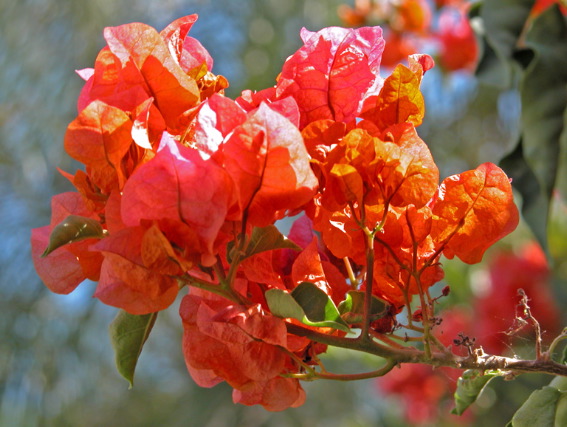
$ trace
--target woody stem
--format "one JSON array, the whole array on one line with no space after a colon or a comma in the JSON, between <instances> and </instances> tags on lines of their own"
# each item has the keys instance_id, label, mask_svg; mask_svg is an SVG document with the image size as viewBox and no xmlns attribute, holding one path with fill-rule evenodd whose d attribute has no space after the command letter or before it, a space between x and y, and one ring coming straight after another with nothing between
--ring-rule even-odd
<instances>
[{"instance_id":1,"label":"woody stem","mask_svg":"<svg viewBox=\"0 0 567 427\"><path fill-rule=\"evenodd\" d=\"M367 229L365 229L366 241L366 268L367 268L365 293L364 304L364 319L360 336L360 339L365 340L369 338L370 321L372 304L372 289L374 277L374 233Z\"/></svg>"},{"instance_id":2,"label":"woody stem","mask_svg":"<svg viewBox=\"0 0 567 427\"><path fill-rule=\"evenodd\" d=\"M432 351L430 357L425 356L425 352L411 348L399 349L389 346L385 346L370 339L349 338L324 334L301 326L287 323L288 332L298 336L302 336L314 341L332 346L364 352L388 359L396 364L405 363L422 363L437 367L446 366L460 369L489 370L500 370L510 374L531 373L542 373L567 377L567 365L557 363L552 360L543 359L537 360L527 360L484 354L478 354L474 353L465 357L460 357L448 352L440 352Z\"/></svg>"},{"instance_id":3,"label":"woody stem","mask_svg":"<svg viewBox=\"0 0 567 427\"><path fill-rule=\"evenodd\" d=\"M375 371L367 372L356 374L338 374L318 372L313 373L297 374L293 374L288 376L298 379L304 380L325 379L339 381L354 381L373 378L383 376L393 369L396 365L396 363L390 360L387 360L385 365L381 368Z\"/></svg>"}]
</instances>

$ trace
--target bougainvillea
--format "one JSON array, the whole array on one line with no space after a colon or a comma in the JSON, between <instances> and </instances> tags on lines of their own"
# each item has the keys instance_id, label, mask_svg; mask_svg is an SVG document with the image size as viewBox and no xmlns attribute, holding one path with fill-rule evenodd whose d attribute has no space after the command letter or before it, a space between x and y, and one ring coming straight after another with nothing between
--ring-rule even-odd
<instances>
[{"instance_id":1,"label":"bougainvillea","mask_svg":"<svg viewBox=\"0 0 567 427\"><path fill-rule=\"evenodd\" d=\"M356 379L384 375L397 364L408 362L481 369L500 368L506 360L452 352L432 331L438 321L431 287L443 278L441 256L477 264L490 246L516 228L519 218L507 175L491 162L440 181L438 169L428 148L416 131L426 113L420 83L434 62L428 55L413 55L386 77L379 75L384 43L380 27L349 29L332 27L316 32L301 30L303 46L287 59L274 87L257 92L245 91L235 101L223 96L228 80L213 73L213 60L200 43L187 34L197 18L195 14L175 21L160 33L138 22L104 30L107 45L97 57L94 68L78 72L86 81L78 103L78 115L65 134L65 147L70 156L83 163L86 169L65 175L77 190L53 197L51 225L32 230L33 260L39 275L52 292L69 293L86 279L97 282L94 297L121 310L111 329L120 372L132 383L136 360L160 310L167 309L181 292L180 314L184 330L182 347L188 369L197 384L208 388L224 380L234 388L233 401L277 411L300 405L306 400L300 379ZM367 374L333 374L326 371L318 357L331 345L364 351L384 357L385 365ZM287 237L275 225L278 220L298 215ZM399 329L412 333L411 345L405 345Z\"/></svg>"}]
</instances>

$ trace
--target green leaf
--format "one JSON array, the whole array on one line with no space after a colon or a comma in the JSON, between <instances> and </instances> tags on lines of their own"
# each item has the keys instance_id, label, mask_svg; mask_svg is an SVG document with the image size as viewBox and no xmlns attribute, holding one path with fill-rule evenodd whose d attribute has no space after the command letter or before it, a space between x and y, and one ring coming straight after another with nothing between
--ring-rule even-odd
<instances>
[{"instance_id":1,"label":"green leaf","mask_svg":"<svg viewBox=\"0 0 567 427\"><path fill-rule=\"evenodd\" d=\"M45 257L58 248L64 245L90 238L104 238L104 231L101 225L97 220L85 217L74 215L69 215L64 220L54 227L51 233L49 243L41 257Z\"/></svg>"},{"instance_id":2,"label":"green leaf","mask_svg":"<svg viewBox=\"0 0 567 427\"><path fill-rule=\"evenodd\" d=\"M558 170L556 180L556 185L555 189L559 192L561 199L565 200L567 197L567 133L567 107L564 112L563 119L563 130L559 141L561 156L562 156L559 160Z\"/></svg>"},{"instance_id":3,"label":"green leaf","mask_svg":"<svg viewBox=\"0 0 567 427\"><path fill-rule=\"evenodd\" d=\"M466 370L458 380L457 384L457 388L454 394L455 407L452 411L453 414L462 415L467 408L473 403L475 402L479 395L490 380L501 374L497 371L490 371L483 374L476 370Z\"/></svg>"},{"instance_id":4,"label":"green leaf","mask_svg":"<svg viewBox=\"0 0 567 427\"><path fill-rule=\"evenodd\" d=\"M305 313L301 306L295 300L290 293L280 289L271 289L266 291L265 295L268 306L272 314L278 317L285 318L293 318L302 322L305 317Z\"/></svg>"},{"instance_id":5,"label":"green leaf","mask_svg":"<svg viewBox=\"0 0 567 427\"><path fill-rule=\"evenodd\" d=\"M566 120L567 100L567 21L556 4L536 18L526 36L526 45L534 51L535 56L525 71L520 86L522 106L522 134L523 156L536 178L539 186L537 213L526 218L530 226L537 234L539 241L547 248L546 230L552 193L556 185L560 163L565 164L567 157L567 141L561 146L561 140L567 140L567 124Z\"/></svg>"},{"instance_id":6,"label":"green leaf","mask_svg":"<svg viewBox=\"0 0 567 427\"><path fill-rule=\"evenodd\" d=\"M524 157L523 150L523 143L521 139L515 149L500 161L500 165L512 180L512 185L520 194L522 198L522 216L526 220L539 243L545 250L547 247L547 232L546 221L542 221L541 214L541 208L548 204L544 192L538 182L537 178Z\"/></svg>"},{"instance_id":7,"label":"green leaf","mask_svg":"<svg viewBox=\"0 0 567 427\"><path fill-rule=\"evenodd\" d=\"M555 422L554 427L562 427L567 426L567 393L563 392L559 398L557 402L556 410L555 415Z\"/></svg>"},{"instance_id":8,"label":"green leaf","mask_svg":"<svg viewBox=\"0 0 567 427\"><path fill-rule=\"evenodd\" d=\"M566 425L564 424L556 424L556 413L559 399L562 399L565 394L553 387L546 386L533 392L514 415L511 422L512 427L553 427L556 425Z\"/></svg>"},{"instance_id":9,"label":"green leaf","mask_svg":"<svg viewBox=\"0 0 567 427\"><path fill-rule=\"evenodd\" d=\"M512 80L512 74L516 64L513 60L513 56L517 48L518 42L535 0L501 0L497 1L487 0L481 4L480 13L481 25L472 26L481 30L483 38L481 45L483 50L476 73L478 78L486 83L503 88L510 87Z\"/></svg>"},{"instance_id":10,"label":"green leaf","mask_svg":"<svg viewBox=\"0 0 567 427\"><path fill-rule=\"evenodd\" d=\"M249 257L262 252L277 249L291 249L300 251L301 247L296 244L285 236L273 225L269 225L266 227L257 227L253 229L249 242L245 250L245 255L240 259L243 260Z\"/></svg>"},{"instance_id":11,"label":"green leaf","mask_svg":"<svg viewBox=\"0 0 567 427\"><path fill-rule=\"evenodd\" d=\"M279 289L270 289L265 294L268 306L273 315L284 318L293 318L309 326L324 327L329 327L349 332L348 325L341 319L340 314L330 297L322 290L312 283L307 282L303 282L290 293Z\"/></svg>"},{"instance_id":12,"label":"green leaf","mask_svg":"<svg viewBox=\"0 0 567 427\"><path fill-rule=\"evenodd\" d=\"M567 346L566 346L563 348L561 360L559 362L563 364L567 364Z\"/></svg>"},{"instance_id":13,"label":"green leaf","mask_svg":"<svg viewBox=\"0 0 567 427\"><path fill-rule=\"evenodd\" d=\"M365 292L359 291L349 291L346 296L345 300L340 303L338 307L342 319L347 323L352 325L353 324L361 323L363 321ZM384 317L387 313L389 306L387 303L374 296L372 297L371 314L371 321Z\"/></svg>"},{"instance_id":14,"label":"green leaf","mask_svg":"<svg viewBox=\"0 0 567 427\"><path fill-rule=\"evenodd\" d=\"M550 382L549 386L553 387L561 391L567 391L567 377L559 376L557 376L553 378L554 379Z\"/></svg>"},{"instance_id":15,"label":"green leaf","mask_svg":"<svg viewBox=\"0 0 567 427\"><path fill-rule=\"evenodd\" d=\"M481 53L479 59L475 72L476 77L482 82L488 85L503 89L508 87L510 84L510 72L511 72L509 63L500 58L492 47L484 37L479 41L479 45Z\"/></svg>"},{"instance_id":16,"label":"green leaf","mask_svg":"<svg viewBox=\"0 0 567 427\"><path fill-rule=\"evenodd\" d=\"M111 341L115 354L115 360L118 372L129 382L129 388L132 388L133 384L135 369L143 347L155 323L157 317L157 313L152 313L144 315L132 315L121 309L110 325L109 330Z\"/></svg>"},{"instance_id":17,"label":"green leaf","mask_svg":"<svg viewBox=\"0 0 567 427\"><path fill-rule=\"evenodd\" d=\"M292 296L302 308L309 319L313 321L340 321L340 314L332 300L324 291L312 283L308 282L303 282L291 291Z\"/></svg>"}]
</instances>

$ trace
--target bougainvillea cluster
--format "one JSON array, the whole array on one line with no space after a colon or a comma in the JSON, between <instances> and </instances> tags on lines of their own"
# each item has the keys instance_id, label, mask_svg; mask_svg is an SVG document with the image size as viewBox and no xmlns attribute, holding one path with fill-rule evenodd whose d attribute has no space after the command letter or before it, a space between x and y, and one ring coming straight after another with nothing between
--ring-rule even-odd
<instances>
[{"instance_id":1,"label":"bougainvillea cluster","mask_svg":"<svg viewBox=\"0 0 567 427\"><path fill-rule=\"evenodd\" d=\"M326 28L317 32L301 31L303 46L286 60L274 87L255 92L246 90L235 101L223 95L228 80L213 74L213 60L200 43L187 34L197 17L193 15L177 20L160 33L145 24L135 23L104 29L107 45L98 55L94 68L78 71L86 82L78 100L78 117L69 125L65 138L66 153L86 166L73 175L62 171L76 189L53 197L51 225L32 230L33 258L37 272L52 292L67 294L87 278L98 283L94 295L104 303L119 308L133 316L144 316L169 308L181 291L184 295L179 309L184 328L183 350L189 372L197 383L208 388L224 380L234 388L233 401L277 411L303 404L306 396L298 380L316 375L326 345L294 331L313 331L321 336L341 337L358 329L388 344L388 335L402 326L423 334L427 348L432 337L429 331L436 318L430 287L444 278L440 256L477 264L488 247L513 230L519 221L508 177L491 162L439 182L439 173L428 147L416 131L426 112L420 86L424 74L435 65L428 55L414 55L383 78L379 71L385 44L380 27ZM273 226L278 220L299 215L286 237ZM401 325L398 314L407 311L407 322Z\"/></svg>"}]
</instances>

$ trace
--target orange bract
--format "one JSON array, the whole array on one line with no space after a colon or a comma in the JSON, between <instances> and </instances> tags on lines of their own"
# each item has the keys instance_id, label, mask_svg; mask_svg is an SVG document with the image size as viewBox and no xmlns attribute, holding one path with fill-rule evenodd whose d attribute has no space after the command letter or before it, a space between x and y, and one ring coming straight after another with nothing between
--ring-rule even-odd
<instances>
[{"instance_id":1,"label":"orange bract","mask_svg":"<svg viewBox=\"0 0 567 427\"><path fill-rule=\"evenodd\" d=\"M463 261L471 264L479 262L486 249L515 229L519 221L519 213L514 203L510 181L503 171L495 165L490 163L485 163L473 171L469 171L445 179L441 185L438 192L431 202L433 218L431 234L436 244L444 246L444 253L449 259L456 255Z\"/></svg>"},{"instance_id":2,"label":"orange bract","mask_svg":"<svg viewBox=\"0 0 567 427\"><path fill-rule=\"evenodd\" d=\"M365 110L361 116L374 122L380 130L384 130L392 125L408 122L416 126L421 124L424 114L424 100L419 88L421 80L421 74L413 71L401 64L399 64L394 71L385 81L374 106Z\"/></svg>"}]
</instances>

